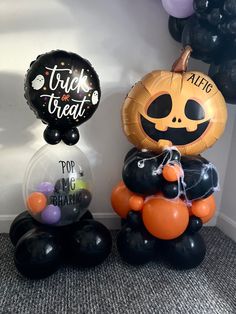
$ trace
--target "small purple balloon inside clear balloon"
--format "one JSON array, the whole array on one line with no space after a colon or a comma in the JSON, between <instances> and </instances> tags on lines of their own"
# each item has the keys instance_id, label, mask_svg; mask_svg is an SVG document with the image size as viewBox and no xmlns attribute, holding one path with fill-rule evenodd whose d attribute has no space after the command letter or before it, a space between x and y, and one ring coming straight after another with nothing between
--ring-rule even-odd
<instances>
[{"instance_id":1,"label":"small purple balloon inside clear balloon","mask_svg":"<svg viewBox=\"0 0 236 314\"><path fill-rule=\"evenodd\" d=\"M54 224L58 223L61 217L61 211L59 207L57 206L52 205L48 205L42 213L41 215L42 221L43 223L48 224Z\"/></svg>"},{"instance_id":2,"label":"small purple balloon inside clear balloon","mask_svg":"<svg viewBox=\"0 0 236 314\"><path fill-rule=\"evenodd\" d=\"M170 15L177 18L186 18L190 16L194 13L193 4L193 0L162 0L162 4L166 12Z\"/></svg>"},{"instance_id":3,"label":"small purple balloon inside clear balloon","mask_svg":"<svg viewBox=\"0 0 236 314\"><path fill-rule=\"evenodd\" d=\"M40 192L46 194L44 195L49 195L54 192L54 185L52 183L48 182L41 182L37 187L37 192Z\"/></svg>"}]
</instances>

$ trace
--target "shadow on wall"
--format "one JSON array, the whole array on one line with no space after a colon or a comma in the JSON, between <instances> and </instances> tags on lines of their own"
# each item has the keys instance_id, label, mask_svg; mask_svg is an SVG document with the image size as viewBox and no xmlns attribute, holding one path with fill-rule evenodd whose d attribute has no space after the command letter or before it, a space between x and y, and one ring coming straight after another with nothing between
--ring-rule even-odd
<instances>
[{"instance_id":1,"label":"shadow on wall","mask_svg":"<svg viewBox=\"0 0 236 314\"><path fill-rule=\"evenodd\" d=\"M33 135L31 134L29 126L31 126L35 121L35 117L33 113L28 106L24 97L24 77L16 74L0 72L0 93L1 97L0 104L0 147L2 148L6 147L10 148L14 146L18 146L27 145L28 141L32 141Z\"/></svg>"},{"instance_id":2,"label":"shadow on wall","mask_svg":"<svg viewBox=\"0 0 236 314\"><path fill-rule=\"evenodd\" d=\"M28 0L22 0L12 5L5 5L1 3L0 18L0 33L17 33L27 31L45 31L49 32L54 30L67 29L71 29L73 25L72 24L69 18L69 14L65 10L63 5L58 5L56 0L52 0L50 1L46 0L42 0L31 5L32 1ZM52 18L57 15L60 18Z\"/></svg>"},{"instance_id":3,"label":"shadow on wall","mask_svg":"<svg viewBox=\"0 0 236 314\"><path fill-rule=\"evenodd\" d=\"M117 178L121 178L124 155L124 149L125 147L125 152L129 150L130 145L124 134L123 134L121 122L121 107L127 93L127 91L116 88L113 86L104 86L104 93L100 104L94 116L79 128L81 136L81 139L78 146L80 146L89 159L94 177L94 196L91 207L95 211L103 212L110 208L110 194L113 187L117 182ZM124 148L121 151L120 147Z\"/></svg>"},{"instance_id":4,"label":"shadow on wall","mask_svg":"<svg viewBox=\"0 0 236 314\"><path fill-rule=\"evenodd\" d=\"M98 48L101 54L103 50L105 55L109 58L108 62L113 59L115 64L119 64L123 69L121 76L124 80L133 72L136 79L155 68L169 68L172 61L174 61L173 57L181 46L173 40L172 41L168 31L168 16L163 9L160 1L154 0L149 0L145 1L141 0L132 1L120 0L116 2L112 2L105 0L95 2L91 0L84 2L82 8L77 0L70 0L66 1L58 0L71 11L71 18L77 29L77 40L79 44L77 52L82 54L82 48L81 44L86 37L86 50L91 52L91 57ZM86 32L81 33L81 25L86 26ZM99 58L103 58L102 54Z\"/></svg>"}]
</instances>

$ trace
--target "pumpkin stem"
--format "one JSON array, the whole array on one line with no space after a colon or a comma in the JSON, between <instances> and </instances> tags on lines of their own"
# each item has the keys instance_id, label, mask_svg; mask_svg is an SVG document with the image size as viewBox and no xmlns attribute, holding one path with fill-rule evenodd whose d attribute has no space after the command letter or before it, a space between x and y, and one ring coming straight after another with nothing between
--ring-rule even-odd
<instances>
[{"instance_id":1,"label":"pumpkin stem","mask_svg":"<svg viewBox=\"0 0 236 314\"><path fill-rule=\"evenodd\" d=\"M186 72L188 64L189 59L192 51L192 48L190 46L186 46L183 50L180 56L175 62L172 67L172 72L181 73Z\"/></svg>"}]
</instances>

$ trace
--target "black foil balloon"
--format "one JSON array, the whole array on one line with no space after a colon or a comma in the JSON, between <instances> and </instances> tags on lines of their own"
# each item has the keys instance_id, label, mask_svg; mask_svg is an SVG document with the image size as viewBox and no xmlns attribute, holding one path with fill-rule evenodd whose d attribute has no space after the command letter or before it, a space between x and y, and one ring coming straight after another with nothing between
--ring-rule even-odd
<instances>
[{"instance_id":1,"label":"black foil balloon","mask_svg":"<svg viewBox=\"0 0 236 314\"><path fill-rule=\"evenodd\" d=\"M179 42L181 42L182 34L184 27L186 23L189 19L190 18L178 18L171 16L169 16L168 26L169 30L169 32L174 39Z\"/></svg>"},{"instance_id":2,"label":"black foil balloon","mask_svg":"<svg viewBox=\"0 0 236 314\"><path fill-rule=\"evenodd\" d=\"M133 157L129 158L125 163L123 168L122 177L123 175L123 180L128 189L136 193L151 195L157 193L160 189L162 181L162 177L157 170L160 164L158 157L154 158L150 158L150 151L148 156L143 154L137 154Z\"/></svg>"},{"instance_id":3,"label":"black foil balloon","mask_svg":"<svg viewBox=\"0 0 236 314\"><path fill-rule=\"evenodd\" d=\"M73 225L71 231L68 235L67 240L68 252L70 255L72 263L86 267L98 265L104 261L111 251L112 243L111 235L109 231L105 226L98 222L94 220L82 220L82 221Z\"/></svg>"},{"instance_id":4,"label":"black foil balloon","mask_svg":"<svg viewBox=\"0 0 236 314\"><path fill-rule=\"evenodd\" d=\"M232 59L225 59L223 60L219 63L211 63L209 71L209 75L213 80L222 93L228 103L235 104L236 104L236 56ZM231 49L230 47L227 49Z\"/></svg>"},{"instance_id":5,"label":"black foil balloon","mask_svg":"<svg viewBox=\"0 0 236 314\"><path fill-rule=\"evenodd\" d=\"M200 23L196 17L194 17L189 19L186 24L183 31L182 38L182 43L184 47L188 45L192 47L193 51L191 55L193 58L200 59L205 62L210 63L220 54L222 46L222 42L217 30L214 29Z\"/></svg>"},{"instance_id":6,"label":"black foil balloon","mask_svg":"<svg viewBox=\"0 0 236 314\"><path fill-rule=\"evenodd\" d=\"M203 224L202 220L198 217L194 216L190 216L189 221L189 223L186 231L189 233L195 233L197 232L202 228Z\"/></svg>"},{"instance_id":7,"label":"black foil balloon","mask_svg":"<svg viewBox=\"0 0 236 314\"><path fill-rule=\"evenodd\" d=\"M153 259L157 254L157 239L151 235L142 227L132 227L127 224L123 226L123 227L118 234L117 239L117 246L119 253L123 260L130 264L137 265L145 264Z\"/></svg>"},{"instance_id":8,"label":"black foil balloon","mask_svg":"<svg viewBox=\"0 0 236 314\"><path fill-rule=\"evenodd\" d=\"M39 226L39 223L35 220L32 217L27 211L24 211L24 212L20 214L16 217L12 223L10 228L9 235L11 241L14 246L15 246L20 238L26 233L30 230L31 230Z\"/></svg>"},{"instance_id":9,"label":"black foil balloon","mask_svg":"<svg viewBox=\"0 0 236 314\"><path fill-rule=\"evenodd\" d=\"M49 276L57 270L61 263L61 247L55 235L49 232L38 229L29 231L19 240L15 249L14 259L15 265L19 272L23 275L30 278L43 278Z\"/></svg>"},{"instance_id":10,"label":"black foil balloon","mask_svg":"<svg viewBox=\"0 0 236 314\"><path fill-rule=\"evenodd\" d=\"M184 173L184 182L185 187L182 187L186 196L188 200L193 200L205 198L209 196L214 193L214 192L218 186L218 175L215 168L205 159L200 156L181 156L181 163Z\"/></svg>"},{"instance_id":11,"label":"black foil balloon","mask_svg":"<svg viewBox=\"0 0 236 314\"><path fill-rule=\"evenodd\" d=\"M44 133L45 140L49 143L55 144L60 138L58 131L61 133L61 136L65 143L71 145L75 144L79 138L78 132L75 131L75 127L79 126L90 118L94 113L98 106L101 94L100 88L99 79L97 74L89 62L78 55L74 53L70 53L65 51L58 50L40 55L31 65L26 75L25 88L25 96L29 105L35 113L37 117L51 127Z\"/></svg>"},{"instance_id":12,"label":"black foil balloon","mask_svg":"<svg viewBox=\"0 0 236 314\"><path fill-rule=\"evenodd\" d=\"M206 253L206 248L205 243L203 239L199 233L190 234L186 233L177 238L173 240L163 241L162 244L163 253L166 259L172 267L179 269L188 269L196 267L203 261Z\"/></svg>"}]
</instances>

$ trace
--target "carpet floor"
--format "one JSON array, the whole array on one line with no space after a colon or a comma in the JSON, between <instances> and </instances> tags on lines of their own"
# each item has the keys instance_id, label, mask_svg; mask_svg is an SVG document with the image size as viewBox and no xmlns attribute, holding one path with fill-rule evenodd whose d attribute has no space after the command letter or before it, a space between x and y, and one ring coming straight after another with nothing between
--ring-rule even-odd
<instances>
[{"instance_id":1,"label":"carpet floor","mask_svg":"<svg viewBox=\"0 0 236 314\"><path fill-rule=\"evenodd\" d=\"M7 234L0 234L0 313L22 314L61 313L77 314L84 313L99 313L103 314L124 313L134 314L159 313L198 313L217 314L236 313L236 244L216 228L205 228L202 232L207 244L207 255L202 265L193 270L183 271L176 271L161 263L153 262L140 267L130 266L122 262L118 255L115 247L107 260L101 265L91 269L79 269L71 267L63 267L49 278L37 281L24 279L14 267L13 258L13 249Z\"/></svg>"}]
</instances>

